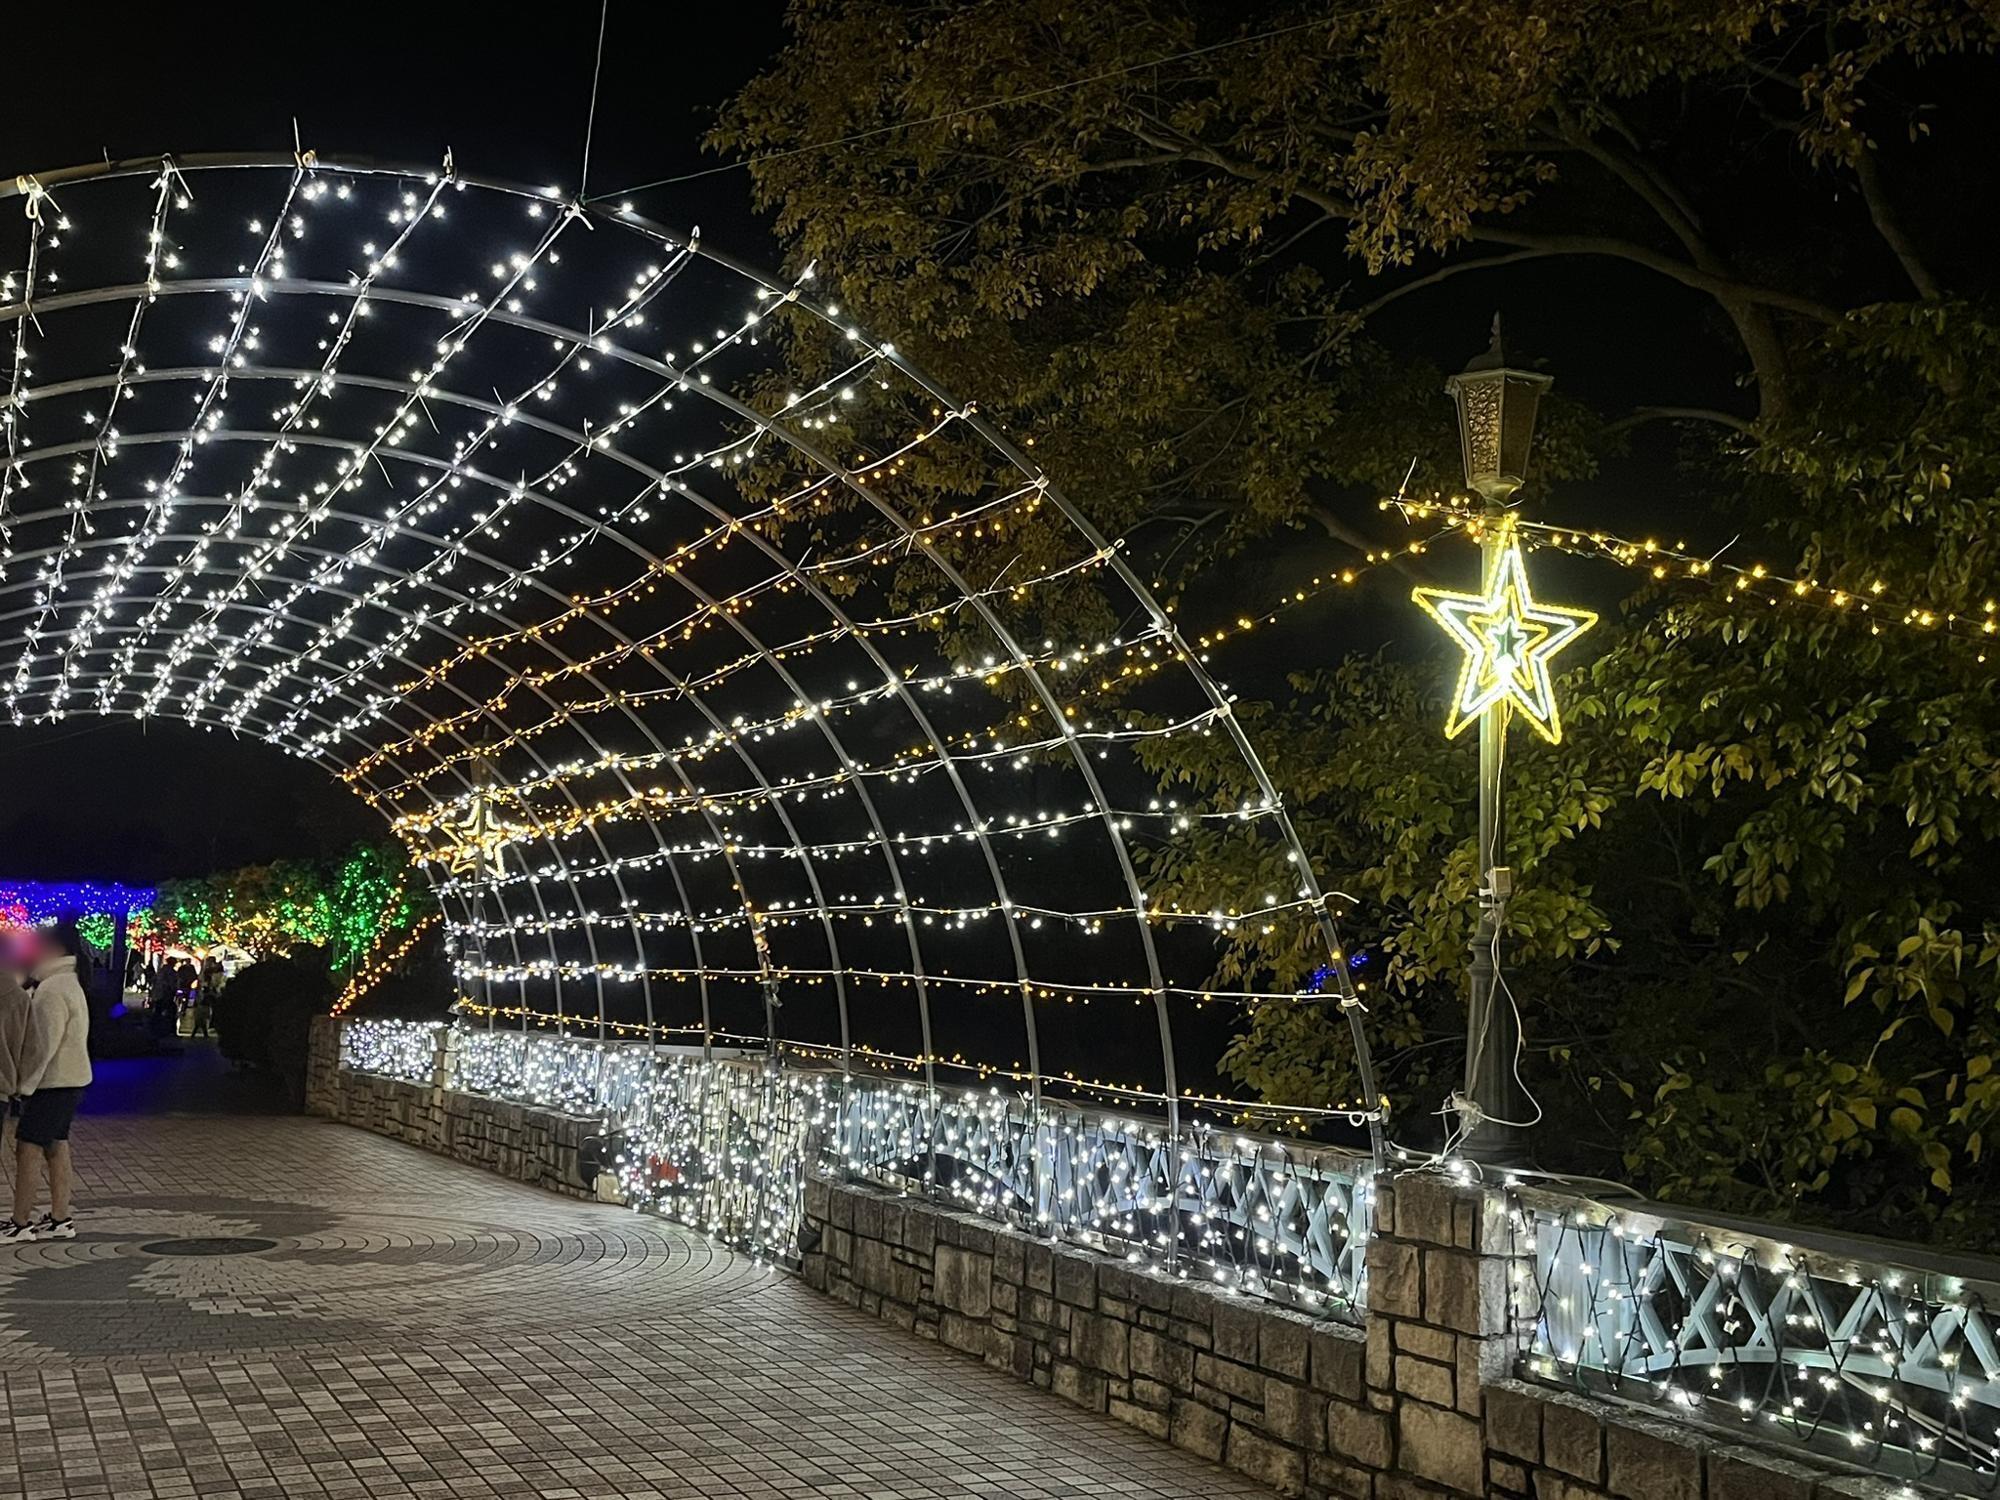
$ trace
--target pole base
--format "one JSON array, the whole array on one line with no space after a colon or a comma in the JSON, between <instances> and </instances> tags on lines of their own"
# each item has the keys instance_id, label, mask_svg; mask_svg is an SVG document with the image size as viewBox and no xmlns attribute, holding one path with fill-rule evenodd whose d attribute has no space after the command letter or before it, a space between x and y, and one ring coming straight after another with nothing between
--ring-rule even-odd
<instances>
[{"instance_id":1,"label":"pole base","mask_svg":"<svg viewBox=\"0 0 2000 1500\"><path fill-rule=\"evenodd\" d=\"M1501 1123L1486 1116L1477 1103L1463 1093L1456 1093L1450 1101L1459 1123L1460 1140L1453 1153L1486 1168L1534 1167L1529 1132L1523 1127Z\"/></svg>"}]
</instances>

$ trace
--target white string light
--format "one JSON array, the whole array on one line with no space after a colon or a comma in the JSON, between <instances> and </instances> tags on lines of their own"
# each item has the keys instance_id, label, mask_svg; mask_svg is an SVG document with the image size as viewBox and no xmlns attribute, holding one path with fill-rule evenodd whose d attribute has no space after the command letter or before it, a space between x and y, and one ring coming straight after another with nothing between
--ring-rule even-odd
<instances>
[{"instance_id":1,"label":"white string light","mask_svg":"<svg viewBox=\"0 0 2000 1500\"><path fill-rule=\"evenodd\" d=\"M6 515L34 580L0 582L0 648L18 652L4 695L16 722L90 712L177 717L257 738L325 765L393 822L434 887L468 1012L496 1030L592 1023L604 1034L744 1036L747 993L773 1046L793 998L837 1022L836 1059L897 1056L928 1081L938 1067L1004 1068L1032 1093L1076 1068L1038 1054L1037 1005L1126 1002L1158 1011L1152 1079L1094 1081L1180 1108L1171 1015L1203 1006L1355 1001L1344 964L1331 1000L1280 984L1204 987L1216 937L1284 926L1312 965L1340 952L1331 909L1229 703L1126 561L975 406L951 399L822 296L814 266L783 283L749 274L688 235L459 172L339 169L304 152L282 160L46 175L71 213L100 216L107 247L143 181L145 280L134 285L105 250L13 316ZM1241 839L1258 887L1186 911L1147 898L1147 859L1182 840ZM1243 766L1238 791L1194 800L1163 796L1136 750L1173 742L1227 744ZM879 987L908 990L921 1048L857 1032L850 998ZM31 478L70 465L70 499L39 509L16 503ZM112 358L88 345L92 309L115 309L128 332ZM992 1033L1010 1000L1018 1029L983 1060L944 1038ZM45 281L55 236L42 214L17 262ZM58 440L70 415L108 404L111 415L79 441ZM1366 1083L1352 1119L1382 1112Z\"/></svg>"}]
</instances>

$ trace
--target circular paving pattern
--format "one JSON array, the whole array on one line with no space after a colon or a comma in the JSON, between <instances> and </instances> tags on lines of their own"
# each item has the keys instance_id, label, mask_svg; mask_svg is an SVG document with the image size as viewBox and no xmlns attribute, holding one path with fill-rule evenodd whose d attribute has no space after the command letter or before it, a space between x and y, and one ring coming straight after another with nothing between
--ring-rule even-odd
<instances>
[{"instance_id":1,"label":"circular paving pattern","mask_svg":"<svg viewBox=\"0 0 2000 1500\"><path fill-rule=\"evenodd\" d=\"M200 1162L139 1162L121 1122L103 1120L82 1144L77 1238L0 1248L0 1337L12 1351L107 1359L268 1351L448 1339L496 1330L579 1333L628 1326L634 1319L675 1318L772 1289L778 1273L678 1225L603 1205L559 1199L360 1134L298 1121L263 1125L271 1152L333 1147L340 1153L333 1172L304 1172L245 1151L243 1123L177 1120L180 1151ZM239 1192L221 1188L218 1179L241 1181ZM169 1190L177 1176L191 1191Z\"/></svg>"},{"instance_id":2,"label":"circular paving pattern","mask_svg":"<svg viewBox=\"0 0 2000 1500\"><path fill-rule=\"evenodd\" d=\"M434 1500L441 1496L707 1497L914 1495L1105 1500L1270 1500L1259 1486L810 1291L801 1283L662 1220L548 1194L349 1128L298 1119L91 1114L78 1121L78 1239L0 1247L0 1497L291 1500ZM242 1254L158 1254L163 1243L250 1240L270 1247Z\"/></svg>"}]
</instances>

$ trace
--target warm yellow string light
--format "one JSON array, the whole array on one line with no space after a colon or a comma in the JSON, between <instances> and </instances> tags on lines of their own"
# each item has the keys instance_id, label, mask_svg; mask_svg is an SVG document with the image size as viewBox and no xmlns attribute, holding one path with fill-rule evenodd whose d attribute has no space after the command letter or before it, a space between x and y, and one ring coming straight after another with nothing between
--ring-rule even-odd
<instances>
[{"instance_id":1,"label":"warm yellow string light","mask_svg":"<svg viewBox=\"0 0 2000 1500\"><path fill-rule=\"evenodd\" d=\"M2000 598L1986 599L1975 612L1921 602L1877 577L1855 587L1836 586L1758 562L1735 564L1690 552L1685 541L1634 540L1610 532L1528 520L1510 515L1508 521L1525 543L1608 561L1660 581L1684 580L1708 583L1734 598L1754 599L1768 605L1803 604L1825 612L1865 618L1873 635L1894 627L1956 638L1978 646L1976 660L1986 662L1989 638L2000 634ZM1414 518L1445 518L1447 530L1479 540L1485 520L1457 500L1393 498L1381 504Z\"/></svg>"},{"instance_id":2,"label":"warm yellow string light","mask_svg":"<svg viewBox=\"0 0 2000 1500\"><path fill-rule=\"evenodd\" d=\"M337 1016L347 1011L356 1001L393 972L395 966L439 919L438 913L429 913L413 924L396 948L388 954L376 956L383 940L383 933L378 933L365 966L351 978L331 1007L330 1013Z\"/></svg>"}]
</instances>

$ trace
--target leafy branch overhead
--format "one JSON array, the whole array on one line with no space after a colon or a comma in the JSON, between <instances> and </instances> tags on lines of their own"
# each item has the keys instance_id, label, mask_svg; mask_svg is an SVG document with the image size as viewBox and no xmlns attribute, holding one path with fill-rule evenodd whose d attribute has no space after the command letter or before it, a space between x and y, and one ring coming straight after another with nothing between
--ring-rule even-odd
<instances>
[{"instance_id":1,"label":"leafy branch overhead","mask_svg":"<svg viewBox=\"0 0 2000 1500\"><path fill-rule=\"evenodd\" d=\"M1154 0L986 5L794 0L791 47L722 114L711 144L743 157L791 255L1008 430L1198 624L1237 614L1244 575L1344 564L1410 538L1376 503L1400 487L1453 488L1458 453L1437 367L1469 355L1491 307L1573 345L1538 431L1529 512L1579 525L1598 517L1844 590L1980 620L2000 587L2000 318L1974 205L1993 196L1992 20L1946 1L1462 0L1243 6ZM1509 744L1509 858L1521 873L1505 943L1552 1164L1628 1176L1654 1193L1993 1241L2000 1184L1987 1167L2000 1051L2000 704L1984 652L1911 621L1655 581L1639 573L1564 682L1565 742ZM1239 708L1340 906L1401 1131L1417 1137L1462 1066L1462 977L1473 887L1471 751L1437 737L1449 666L1409 651L1399 593L1381 592L1371 628L1353 612L1228 667L1252 684ZM1355 1080L1342 1032L1317 1008L1285 1003L1250 1015L1224 1062L1241 1083L1288 1102L1351 1098ZM1191 910L1234 910L1283 874L1271 845L1224 821L1142 852L1155 899ZM1216 979L1303 988L1327 955L1307 920L1231 925ZM1180 742L1152 768L1174 795L1228 809L1246 793L1230 756ZM1034 556L1033 520L958 545L976 578ZM914 479L947 500L987 481L943 461ZM1469 580L1469 553L1404 559ZM1076 685L1141 713L1126 681Z\"/></svg>"}]
</instances>

